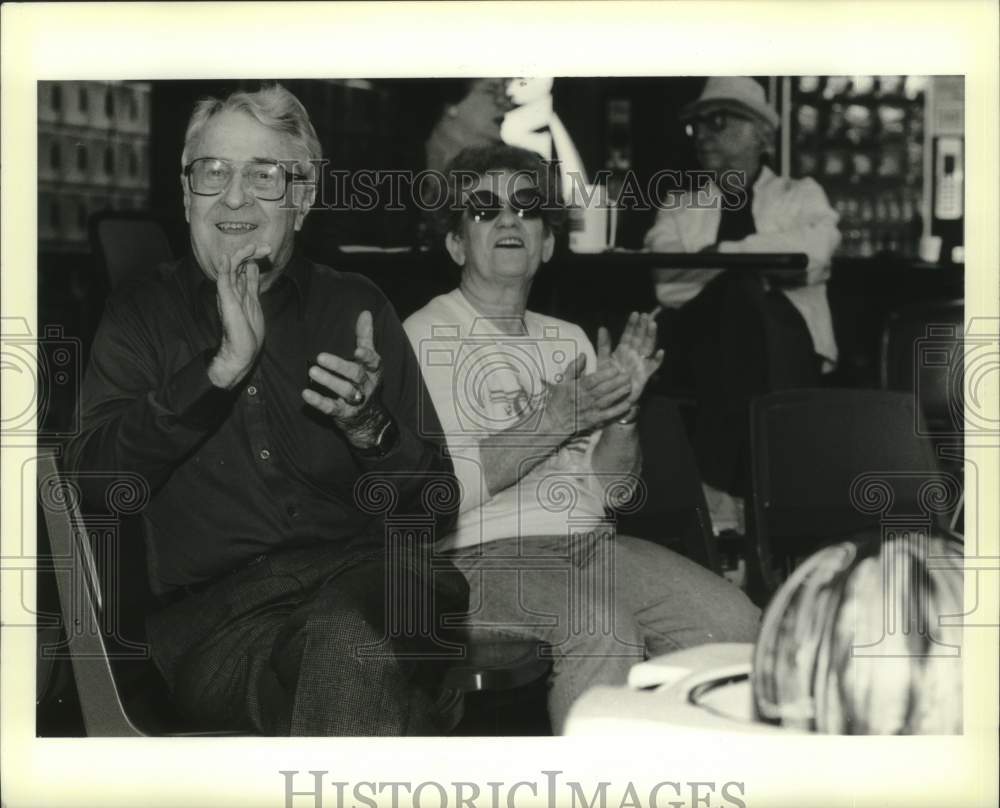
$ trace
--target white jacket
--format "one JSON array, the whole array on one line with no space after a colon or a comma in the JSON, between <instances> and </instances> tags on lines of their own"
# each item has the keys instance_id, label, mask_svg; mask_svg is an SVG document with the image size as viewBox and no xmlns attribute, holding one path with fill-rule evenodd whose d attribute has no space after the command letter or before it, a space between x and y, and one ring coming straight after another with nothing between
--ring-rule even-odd
<instances>
[{"instance_id":1,"label":"white jacket","mask_svg":"<svg viewBox=\"0 0 1000 808\"><path fill-rule=\"evenodd\" d=\"M794 179L779 177L765 165L754 185L752 212L757 232L739 241L722 241L717 248L719 253L784 252L802 252L808 256L806 286L781 289L803 317L811 335L815 351L827 360L827 369L831 368L838 356L826 288L832 255L840 241L837 213L832 209L822 188L812 178ZM679 195L676 207L660 210L654 225L645 236L644 247L659 252L696 252L715 242L719 227L722 193L715 184L700 194L697 207L690 192ZM662 306L677 307L695 297L717 271L704 271L693 275L687 270L654 270L657 298Z\"/></svg>"}]
</instances>

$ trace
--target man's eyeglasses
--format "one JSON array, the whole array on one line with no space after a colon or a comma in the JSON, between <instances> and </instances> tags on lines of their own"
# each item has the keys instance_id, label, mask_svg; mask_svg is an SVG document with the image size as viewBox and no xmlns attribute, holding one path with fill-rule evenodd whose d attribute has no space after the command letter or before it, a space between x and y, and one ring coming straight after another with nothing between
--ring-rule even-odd
<instances>
[{"instance_id":1,"label":"man's eyeglasses","mask_svg":"<svg viewBox=\"0 0 1000 808\"><path fill-rule=\"evenodd\" d=\"M500 196L489 190L472 191L466 199L466 211L475 223L494 221L504 210L504 203ZM535 220L542 217L542 195L538 188L525 188L513 192L508 197L507 204L515 215L524 220Z\"/></svg>"},{"instance_id":2,"label":"man's eyeglasses","mask_svg":"<svg viewBox=\"0 0 1000 808\"><path fill-rule=\"evenodd\" d=\"M716 110L689 120L685 127L686 134L690 137L695 136L699 126L703 126L713 133L718 134L724 131L733 120L745 121L750 119L736 113L725 110Z\"/></svg>"},{"instance_id":3,"label":"man's eyeglasses","mask_svg":"<svg viewBox=\"0 0 1000 808\"><path fill-rule=\"evenodd\" d=\"M285 194L289 175L296 179L307 179L303 174L286 171L285 166L275 161L250 161L242 164L241 174L243 181L247 183L253 195L260 201L276 201L282 199ZM187 178L189 187L192 193L205 196L218 195L227 189L239 164L219 158L205 157L196 159L184 167L184 174Z\"/></svg>"}]
</instances>

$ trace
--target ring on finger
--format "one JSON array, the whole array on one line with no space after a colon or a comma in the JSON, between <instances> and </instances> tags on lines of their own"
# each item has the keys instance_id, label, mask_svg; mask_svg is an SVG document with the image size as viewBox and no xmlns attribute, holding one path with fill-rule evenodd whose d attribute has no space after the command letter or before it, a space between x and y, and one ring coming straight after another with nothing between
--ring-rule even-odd
<instances>
[{"instance_id":1,"label":"ring on finger","mask_svg":"<svg viewBox=\"0 0 1000 808\"><path fill-rule=\"evenodd\" d=\"M355 389L351 394L348 400L351 405L355 406L359 406L364 402L366 397L364 392L359 389Z\"/></svg>"}]
</instances>

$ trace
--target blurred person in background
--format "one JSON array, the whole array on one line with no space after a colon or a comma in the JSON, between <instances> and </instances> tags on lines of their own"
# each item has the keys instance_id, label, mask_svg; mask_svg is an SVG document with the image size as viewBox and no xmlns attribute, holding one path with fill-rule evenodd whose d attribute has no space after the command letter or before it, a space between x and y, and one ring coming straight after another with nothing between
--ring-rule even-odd
<instances>
[{"instance_id":1,"label":"blurred person in background","mask_svg":"<svg viewBox=\"0 0 1000 808\"><path fill-rule=\"evenodd\" d=\"M752 397L772 390L816 386L838 360L826 286L833 252L839 243L838 218L820 185L810 178L794 179L777 176L770 166L779 118L759 83L748 77L709 77L700 96L681 113L703 169L713 173L705 188L680 193L661 209L644 240L645 248L659 252L718 253L781 252L806 253L808 260L804 285L779 288L756 272L737 269L696 270L674 269L653 270L653 278L659 309L659 335L668 357L660 378L668 390L693 390L697 403L694 443L715 531L744 530L743 499L748 493L749 404Z\"/></svg>"},{"instance_id":2,"label":"blurred person in background","mask_svg":"<svg viewBox=\"0 0 1000 808\"><path fill-rule=\"evenodd\" d=\"M448 82L453 92L445 100L440 118L434 126L425 144L426 169L443 172L452 159L464 148L493 145L501 142L501 127L505 114L514 107L507 90L509 78L475 78Z\"/></svg>"}]
</instances>

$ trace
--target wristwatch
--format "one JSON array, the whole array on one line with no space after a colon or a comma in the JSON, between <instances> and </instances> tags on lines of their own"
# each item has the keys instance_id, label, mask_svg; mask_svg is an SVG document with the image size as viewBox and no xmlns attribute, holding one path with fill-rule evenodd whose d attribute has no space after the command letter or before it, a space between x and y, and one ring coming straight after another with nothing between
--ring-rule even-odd
<instances>
[{"instance_id":1,"label":"wristwatch","mask_svg":"<svg viewBox=\"0 0 1000 808\"><path fill-rule=\"evenodd\" d=\"M397 445L399 437L399 432L398 427L394 419L389 415L386 422L379 432L374 444L370 447L362 448L358 447L354 447L354 451L360 456L367 458L373 458L377 459L386 456Z\"/></svg>"}]
</instances>

